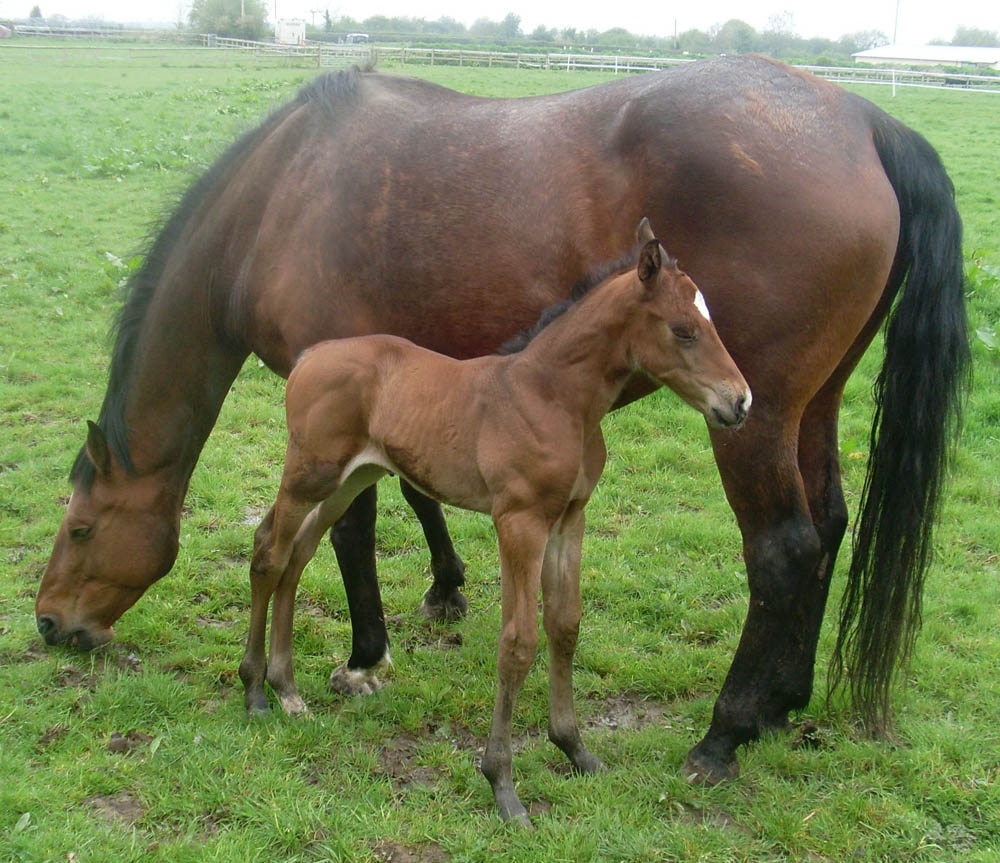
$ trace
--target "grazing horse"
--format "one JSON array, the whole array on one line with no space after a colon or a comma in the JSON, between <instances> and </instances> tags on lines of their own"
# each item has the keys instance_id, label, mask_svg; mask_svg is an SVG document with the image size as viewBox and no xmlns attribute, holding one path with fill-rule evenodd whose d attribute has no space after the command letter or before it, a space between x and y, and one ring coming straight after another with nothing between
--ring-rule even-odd
<instances>
[{"instance_id":1,"label":"grazing horse","mask_svg":"<svg viewBox=\"0 0 1000 863\"><path fill-rule=\"evenodd\" d=\"M657 386L665 384L703 414L710 426L731 430L743 425L752 399L749 388L718 337L699 290L665 253L644 220L638 232L644 243L637 261L558 311L520 351L461 361L393 336L377 335L324 342L304 352L289 378L286 393L288 444L278 497L256 532L251 568L252 600L247 650L240 667L249 712L266 711L265 676L289 713L304 710L293 679L291 626L296 584L324 534L339 520L358 493L392 471L437 500L491 515L497 533L501 565L502 625L498 653L498 690L482 771L491 784L501 817L531 823L512 783L511 723L514 702L537 650L537 596L541 585L550 657L549 736L581 773L603 768L582 742L572 697L572 665L581 614L579 582L585 506L607 461L600 423L633 375L642 375ZM265 625L272 593L274 602L269 660L264 657Z\"/></svg>"},{"instance_id":2,"label":"grazing horse","mask_svg":"<svg viewBox=\"0 0 1000 863\"><path fill-rule=\"evenodd\" d=\"M182 503L198 456L243 360L253 351L274 371L286 376L303 349L322 340L382 332L461 359L486 354L534 320L579 278L632 244L631 225L647 214L705 295L719 335L758 398L740 434L710 429L716 463L742 535L750 598L745 627L705 736L691 751L686 771L712 781L737 774L736 748L777 726L810 700L817 642L835 561L849 519L840 481L837 416L845 382L883 323L888 320L867 472L841 615L837 657L858 709L871 722L886 717L892 676L913 643L934 522L969 359L959 219L950 180L925 139L860 97L783 64L759 57L728 57L555 95L509 100L480 99L416 80L352 71L319 77L230 147L188 192L153 241L120 315L104 404L71 473L74 491L37 596L36 619L45 641L87 648L110 639L113 624L175 561ZM352 618L351 670L375 668L389 647L374 568L375 487L361 493L332 532ZM434 579L428 599L442 614L463 608L461 566L449 544L438 505L408 490L431 544ZM619 397L622 404L653 386L638 378Z\"/></svg>"}]
</instances>

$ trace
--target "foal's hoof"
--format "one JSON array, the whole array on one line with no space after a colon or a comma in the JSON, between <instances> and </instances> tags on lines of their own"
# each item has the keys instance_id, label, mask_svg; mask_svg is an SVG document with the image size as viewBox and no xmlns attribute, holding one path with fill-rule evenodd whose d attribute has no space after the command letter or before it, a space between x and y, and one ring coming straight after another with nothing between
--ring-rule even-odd
<instances>
[{"instance_id":1,"label":"foal's hoof","mask_svg":"<svg viewBox=\"0 0 1000 863\"><path fill-rule=\"evenodd\" d=\"M468 600L457 587L443 596L432 586L427 592L420 607L420 612L429 619L441 622L456 622L466 615L468 608Z\"/></svg>"},{"instance_id":2,"label":"foal's hoof","mask_svg":"<svg viewBox=\"0 0 1000 863\"><path fill-rule=\"evenodd\" d=\"M588 751L584 751L576 755L571 759L574 769L581 774L589 774L606 772L608 768L600 758Z\"/></svg>"},{"instance_id":3,"label":"foal's hoof","mask_svg":"<svg viewBox=\"0 0 1000 863\"><path fill-rule=\"evenodd\" d=\"M263 688L255 687L245 692L245 704L248 718L261 717L269 715L270 709L269 701Z\"/></svg>"},{"instance_id":4,"label":"foal's hoof","mask_svg":"<svg viewBox=\"0 0 1000 863\"><path fill-rule=\"evenodd\" d=\"M683 770L683 774L690 783L712 786L724 781L735 780L739 774L739 764L734 754L725 760L700 752L697 745L688 754Z\"/></svg>"},{"instance_id":5,"label":"foal's hoof","mask_svg":"<svg viewBox=\"0 0 1000 863\"><path fill-rule=\"evenodd\" d=\"M292 695L285 696L279 695L279 701L284 713L289 716L295 716L307 714L310 712L308 707L299 695L296 693Z\"/></svg>"},{"instance_id":6,"label":"foal's hoof","mask_svg":"<svg viewBox=\"0 0 1000 863\"><path fill-rule=\"evenodd\" d=\"M498 811L502 819L508 823L527 830L533 832L535 828L531 821L527 811L519 799L513 794L513 800L501 801L499 795L496 800Z\"/></svg>"},{"instance_id":7,"label":"foal's hoof","mask_svg":"<svg viewBox=\"0 0 1000 863\"><path fill-rule=\"evenodd\" d=\"M350 669L345 662L331 674L330 681L331 689L346 695L371 695L383 686L375 674L374 669Z\"/></svg>"}]
</instances>

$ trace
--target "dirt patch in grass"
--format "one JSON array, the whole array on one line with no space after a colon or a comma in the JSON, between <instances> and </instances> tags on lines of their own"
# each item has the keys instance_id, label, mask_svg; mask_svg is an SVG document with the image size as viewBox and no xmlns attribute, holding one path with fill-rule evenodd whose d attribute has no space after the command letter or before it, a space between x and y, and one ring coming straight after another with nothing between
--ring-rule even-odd
<instances>
[{"instance_id":1,"label":"dirt patch in grass","mask_svg":"<svg viewBox=\"0 0 1000 863\"><path fill-rule=\"evenodd\" d=\"M416 649L427 648L442 650L453 649L463 644L463 638L461 633L457 631L443 631L438 627L431 625L426 625L421 627L415 632L405 635L397 641L402 651L411 655Z\"/></svg>"},{"instance_id":2,"label":"dirt patch in grass","mask_svg":"<svg viewBox=\"0 0 1000 863\"><path fill-rule=\"evenodd\" d=\"M65 726L61 724L55 724L47 729L40 736L37 742L38 746L43 749L60 740L68 734L69 729Z\"/></svg>"},{"instance_id":3,"label":"dirt patch in grass","mask_svg":"<svg viewBox=\"0 0 1000 863\"><path fill-rule=\"evenodd\" d=\"M727 812L721 808L712 806L706 807L697 807L685 802L679 806L679 814L682 820L701 826L705 826L720 829L733 829L749 835L749 831L743 827Z\"/></svg>"},{"instance_id":4,"label":"dirt patch in grass","mask_svg":"<svg viewBox=\"0 0 1000 863\"><path fill-rule=\"evenodd\" d=\"M438 844L433 842L421 845L411 846L392 841L383 841L373 846L374 857L383 863L448 863L450 857Z\"/></svg>"},{"instance_id":5,"label":"dirt patch in grass","mask_svg":"<svg viewBox=\"0 0 1000 863\"><path fill-rule=\"evenodd\" d=\"M795 726L795 734L789 745L793 749L830 749L834 748L828 733L814 723L806 721Z\"/></svg>"},{"instance_id":6,"label":"dirt patch in grass","mask_svg":"<svg viewBox=\"0 0 1000 863\"><path fill-rule=\"evenodd\" d=\"M132 825L144 815L144 809L137 797L127 793L123 793L115 796L107 795L100 795L88 798L84 801L84 805L92 809L96 814L109 823L127 825Z\"/></svg>"},{"instance_id":7,"label":"dirt patch in grass","mask_svg":"<svg viewBox=\"0 0 1000 863\"><path fill-rule=\"evenodd\" d=\"M596 701L598 708L596 713L582 718L581 725L586 729L639 730L649 725L655 724L669 729L678 719L668 704L645 699L633 693L623 693L606 696Z\"/></svg>"},{"instance_id":8,"label":"dirt patch in grass","mask_svg":"<svg viewBox=\"0 0 1000 863\"><path fill-rule=\"evenodd\" d=\"M440 776L440 772L435 768L421 764L418 753L423 740L411 734L403 734L388 741L380 750L378 759L381 772L390 778L394 789L400 791L415 786L431 786Z\"/></svg>"},{"instance_id":9,"label":"dirt patch in grass","mask_svg":"<svg viewBox=\"0 0 1000 863\"><path fill-rule=\"evenodd\" d=\"M84 655L79 662L88 664L86 668L70 663L61 666L56 676L57 685L64 687L81 687L93 690L110 669L116 669L121 672L136 673L141 670L142 660L132 645L112 643L96 652Z\"/></svg>"},{"instance_id":10,"label":"dirt patch in grass","mask_svg":"<svg viewBox=\"0 0 1000 863\"><path fill-rule=\"evenodd\" d=\"M124 735L119 732L113 732L106 746L107 751L118 754L130 755L135 751L146 746L151 743L154 739L151 735L135 730L131 730Z\"/></svg>"}]
</instances>

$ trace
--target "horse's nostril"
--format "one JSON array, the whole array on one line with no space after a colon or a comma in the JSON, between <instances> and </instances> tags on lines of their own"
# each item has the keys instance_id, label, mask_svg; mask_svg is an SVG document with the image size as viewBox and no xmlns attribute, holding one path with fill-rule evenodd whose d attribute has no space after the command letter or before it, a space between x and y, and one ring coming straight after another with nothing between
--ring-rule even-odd
<instances>
[{"instance_id":1,"label":"horse's nostril","mask_svg":"<svg viewBox=\"0 0 1000 863\"><path fill-rule=\"evenodd\" d=\"M54 617L50 615L40 615L37 619L37 627L40 634L48 641L53 638L58 626Z\"/></svg>"}]
</instances>

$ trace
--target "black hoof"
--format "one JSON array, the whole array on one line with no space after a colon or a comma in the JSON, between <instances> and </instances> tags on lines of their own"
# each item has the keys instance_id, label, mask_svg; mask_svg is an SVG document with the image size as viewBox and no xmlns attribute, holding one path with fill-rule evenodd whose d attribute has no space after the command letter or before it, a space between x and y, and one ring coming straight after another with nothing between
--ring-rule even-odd
<instances>
[{"instance_id":1,"label":"black hoof","mask_svg":"<svg viewBox=\"0 0 1000 863\"><path fill-rule=\"evenodd\" d=\"M734 754L725 759L713 756L705 752L697 745L688 754L683 770L683 774L690 783L712 786L724 781L735 780L739 774L739 764Z\"/></svg>"},{"instance_id":2,"label":"black hoof","mask_svg":"<svg viewBox=\"0 0 1000 863\"><path fill-rule=\"evenodd\" d=\"M420 611L423 615L432 620L442 622L454 622L460 620L466 615L468 608L468 600L456 587L444 596L432 586L424 596Z\"/></svg>"}]
</instances>

